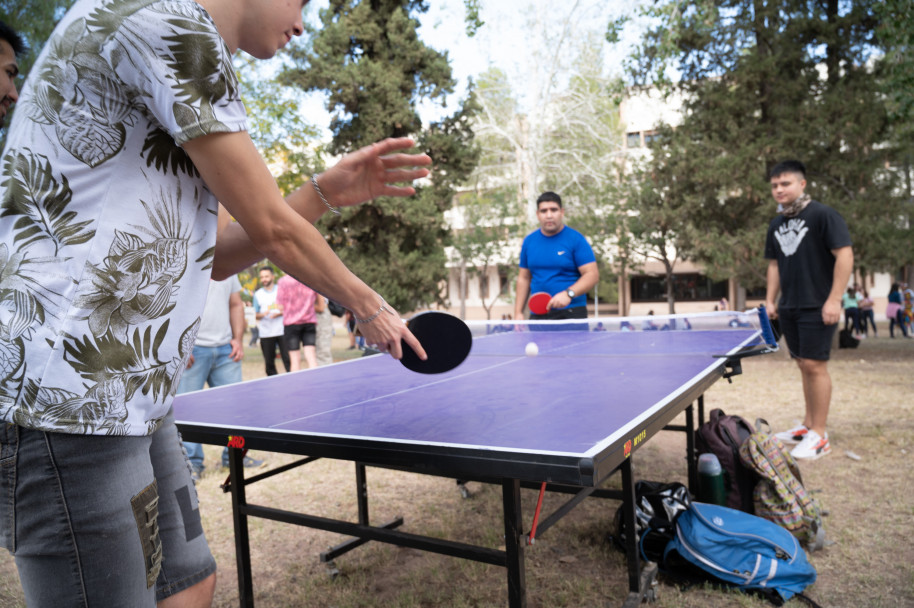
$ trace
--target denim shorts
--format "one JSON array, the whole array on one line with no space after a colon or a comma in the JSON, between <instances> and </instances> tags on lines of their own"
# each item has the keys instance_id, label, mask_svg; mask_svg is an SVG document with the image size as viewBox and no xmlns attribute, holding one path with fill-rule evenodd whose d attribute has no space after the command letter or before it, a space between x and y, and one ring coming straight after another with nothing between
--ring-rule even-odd
<instances>
[{"instance_id":1,"label":"denim shorts","mask_svg":"<svg viewBox=\"0 0 914 608\"><path fill-rule=\"evenodd\" d=\"M170 413L159 430L145 437L75 435L37 431L0 421L0 543L14 555L27 604L31 607L154 607L157 602L196 584L215 572L216 566L203 533L196 490L173 417Z\"/></svg>"},{"instance_id":2,"label":"denim shorts","mask_svg":"<svg viewBox=\"0 0 914 608\"><path fill-rule=\"evenodd\" d=\"M824 361L829 361L832 343L838 324L827 325L822 321L822 308L808 309L782 309L778 309L779 326L791 356L797 358Z\"/></svg>"}]
</instances>

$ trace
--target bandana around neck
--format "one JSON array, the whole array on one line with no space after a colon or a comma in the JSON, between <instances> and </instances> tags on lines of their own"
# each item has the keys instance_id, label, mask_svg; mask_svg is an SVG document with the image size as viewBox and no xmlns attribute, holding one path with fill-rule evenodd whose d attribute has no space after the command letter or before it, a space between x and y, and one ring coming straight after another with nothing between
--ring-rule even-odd
<instances>
[{"instance_id":1,"label":"bandana around neck","mask_svg":"<svg viewBox=\"0 0 914 608\"><path fill-rule=\"evenodd\" d=\"M810 195L804 193L792 202L786 205L780 204L779 203L777 211L784 216L790 218L794 217L800 213L811 201Z\"/></svg>"}]
</instances>

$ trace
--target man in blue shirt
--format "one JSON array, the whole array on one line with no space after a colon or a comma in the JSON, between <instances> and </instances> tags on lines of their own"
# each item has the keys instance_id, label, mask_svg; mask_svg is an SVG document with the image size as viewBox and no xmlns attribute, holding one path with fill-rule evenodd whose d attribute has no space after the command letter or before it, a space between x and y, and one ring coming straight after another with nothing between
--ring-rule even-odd
<instances>
[{"instance_id":1,"label":"man in blue shirt","mask_svg":"<svg viewBox=\"0 0 914 608\"><path fill-rule=\"evenodd\" d=\"M523 241L519 264L519 272L516 284L515 320L522 320L528 297L531 293L547 292L552 296L543 315L530 314L530 319L570 319L587 318L586 293L596 285L599 275L594 253L590 245L581 233L564 225L564 211L560 196L556 193L546 191L537 198L537 218L541 227L528 235Z\"/></svg>"}]
</instances>

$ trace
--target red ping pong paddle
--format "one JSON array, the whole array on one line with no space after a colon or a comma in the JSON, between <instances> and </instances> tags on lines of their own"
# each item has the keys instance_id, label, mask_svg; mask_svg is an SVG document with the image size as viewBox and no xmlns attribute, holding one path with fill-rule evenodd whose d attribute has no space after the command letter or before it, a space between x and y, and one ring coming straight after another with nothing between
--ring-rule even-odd
<instances>
[{"instance_id":1,"label":"red ping pong paddle","mask_svg":"<svg viewBox=\"0 0 914 608\"><path fill-rule=\"evenodd\" d=\"M529 297L528 303L528 307L531 313L538 315L545 315L548 311L547 306L552 297L548 292L538 292Z\"/></svg>"},{"instance_id":2,"label":"red ping pong paddle","mask_svg":"<svg viewBox=\"0 0 914 608\"><path fill-rule=\"evenodd\" d=\"M468 355L472 346L472 334L468 326L459 318L451 314L437 311L428 311L416 315L407 321L407 327L416 337L425 350L428 357L425 361L421 360L407 343L401 340L402 355L401 362L407 369L418 373L433 374L450 371L462 363Z\"/></svg>"}]
</instances>

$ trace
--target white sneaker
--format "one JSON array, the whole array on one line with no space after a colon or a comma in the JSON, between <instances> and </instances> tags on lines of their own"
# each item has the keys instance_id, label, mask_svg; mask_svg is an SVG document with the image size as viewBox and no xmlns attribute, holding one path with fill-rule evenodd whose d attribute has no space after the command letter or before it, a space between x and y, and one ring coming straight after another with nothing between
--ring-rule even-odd
<instances>
[{"instance_id":1,"label":"white sneaker","mask_svg":"<svg viewBox=\"0 0 914 608\"><path fill-rule=\"evenodd\" d=\"M786 431L775 433L775 435L783 444L793 445L801 442L810 430L803 424L800 424Z\"/></svg>"},{"instance_id":2,"label":"white sneaker","mask_svg":"<svg viewBox=\"0 0 914 608\"><path fill-rule=\"evenodd\" d=\"M830 446L827 431L824 438L820 437L815 431L809 430L800 442L790 453L796 459L814 460L826 455L830 452Z\"/></svg>"}]
</instances>

